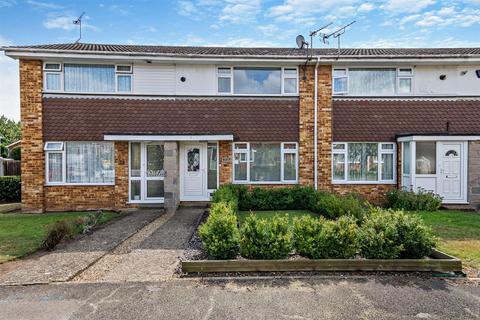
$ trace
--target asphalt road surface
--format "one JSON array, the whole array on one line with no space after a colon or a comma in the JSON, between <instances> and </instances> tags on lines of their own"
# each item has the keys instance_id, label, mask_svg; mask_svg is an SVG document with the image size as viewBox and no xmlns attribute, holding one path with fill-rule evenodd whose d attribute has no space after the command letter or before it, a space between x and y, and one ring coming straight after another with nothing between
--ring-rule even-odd
<instances>
[{"instance_id":1,"label":"asphalt road surface","mask_svg":"<svg viewBox=\"0 0 480 320\"><path fill-rule=\"evenodd\" d=\"M0 287L0 319L26 319L30 320L45 319L102 319L234 319L480 319L480 285L474 282L407 276L330 277L264 279L260 278L255 279L247 278L233 280L213 279L184 279L156 282L90 283L65 283L42 285Z\"/></svg>"}]
</instances>

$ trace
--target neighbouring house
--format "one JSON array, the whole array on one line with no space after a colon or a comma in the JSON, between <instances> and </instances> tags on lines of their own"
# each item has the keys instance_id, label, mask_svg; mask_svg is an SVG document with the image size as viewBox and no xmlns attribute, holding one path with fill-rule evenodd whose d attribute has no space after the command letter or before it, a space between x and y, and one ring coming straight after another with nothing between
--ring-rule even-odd
<instances>
[{"instance_id":1,"label":"neighbouring house","mask_svg":"<svg viewBox=\"0 0 480 320\"><path fill-rule=\"evenodd\" d=\"M4 47L5 54L20 61L20 90L22 133L22 206L24 211L34 212L107 208L121 209L150 204L162 204L168 209L175 209L181 201L208 201L212 192L220 185L230 183L267 187L305 185L336 192L356 191L375 201L380 201L385 191L401 188L430 190L442 196L445 204L480 204L480 48L422 49L316 49L309 61L305 49L279 48L178 47L168 46L114 45L76 43Z\"/></svg>"}]
</instances>

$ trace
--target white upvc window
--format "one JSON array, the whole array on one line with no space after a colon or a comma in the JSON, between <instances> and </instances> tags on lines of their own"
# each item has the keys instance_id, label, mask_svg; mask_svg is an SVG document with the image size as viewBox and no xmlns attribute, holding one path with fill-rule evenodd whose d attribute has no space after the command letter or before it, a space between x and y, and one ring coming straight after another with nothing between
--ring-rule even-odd
<instances>
[{"instance_id":1,"label":"white upvc window","mask_svg":"<svg viewBox=\"0 0 480 320\"><path fill-rule=\"evenodd\" d=\"M285 67L284 69L283 67L283 91L282 89L283 94L297 94L298 92L298 68L289 68Z\"/></svg>"},{"instance_id":2,"label":"white upvc window","mask_svg":"<svg viewBox=\"0 0 480 320\"><path fill-rule=\"evenodd\" d=\"M133 91L133 65L121 64L115 65L109 64L87 63L75 63L67 62L63 63L53 62L45 62L43 66L44 82L44 90L47 92L64 92L87 93L129 93Z\"/></svg>"},{"instance_id":3,"label":"white upvc window","mask_svg":"<svg viewBox=\"0 0 480 320\"><path fill-rule=\"evenodd\" d=\"M230 67L218 67L217 70L217 92L220 94L230 94L232 93L233 83L232 68Z\"/></svg>"},{"instance_id":4,"label":"white upvc window","mask_svg":"<svg viewBox=\"0 0 480 320\"><path fill-rule=\"evenodd\" d=\"M409 95L413 94L413 78L414 80L413 68L409 67L352 67L348 68L333 68L333 95L339 95L362 96L382 96Z\"/></svg>"},{"instance_id":5,"label":"white upvc window","mask_svg":"<svg viewBox=\"0 0 480 320\"><path fill-rule=\"evenodd\" d=\"M253 67L234 67L222 66L216 68L217 86L217 93L220 95L230 94L237 95L294 95L298 94L299 81L298 80L298 67L261 67L257 66Z\"/></svg>"},{"instance_id":6,"label":"white upvc window","mask_svg":"<svg viewBox=\"0 0 480 320\"><path fill-rule=\"evenodd\" d=\"M112 142L105 142L46 142L44 147L46 160L45 163L45 177L47 185L114 185L114 146Z\"/></svg>"},{"instance_id":7,"label":"white upvc window","mask_svg":"<svg viewBox=\"0 0 480 320\"><path fill-rule=\"evenodd\" d=\"M62 74L62 64L57 62L44 62L43 66L44 74L44 89L48 91L61 91L63 87Z\"/></svg>"},{"instance_id":8,"label":"white upvc window","mask_svg":"<svg viewBox=\"0 0 480 320\"><path fill-rule=\"evenodd\" d=\"M282 183L297 183L298 179L298 144L295 142L240 142L233 145L233 179L234 183L268 184Z\"/></svg>"},{"instance_id":9,"label":"white upvc window","mask_svg":"<svg viewBox=\"0 0 480 320\"><path fill-rule=\"evenodd\" d=\"M333 183L344 184L394 184L396 180L396 144L388 142L377 143L365 142L337 142L332 144L332 179Z\"/></svg>"}]
</instances>

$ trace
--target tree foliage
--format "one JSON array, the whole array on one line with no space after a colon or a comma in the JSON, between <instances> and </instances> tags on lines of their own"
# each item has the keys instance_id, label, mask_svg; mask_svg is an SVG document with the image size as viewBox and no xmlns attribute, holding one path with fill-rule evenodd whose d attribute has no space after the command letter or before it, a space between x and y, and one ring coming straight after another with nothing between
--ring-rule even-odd
<instances>
[{"instance_id":1,"label":"tree foliage","mask_svg":"<svg viewBox=\"0 0 480 320\"><path fill-rule=\"evenodd\" d=\"M8 155L5 146L14 142L21 139L21 128L20 123L10 119L2 115L0 118L0 141L1 157L7 157Z\"/></svg>"}]
</instances>

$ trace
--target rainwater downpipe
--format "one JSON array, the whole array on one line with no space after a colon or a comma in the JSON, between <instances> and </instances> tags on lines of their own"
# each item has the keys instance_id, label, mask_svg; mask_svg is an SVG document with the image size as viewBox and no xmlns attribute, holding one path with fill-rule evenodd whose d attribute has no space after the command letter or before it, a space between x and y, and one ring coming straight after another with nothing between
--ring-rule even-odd
<instances>
[{"instance_id":1,"label":"rainwater downpipe","mask_svg":"<svg viewBox=\"0 0 480 320\"><path fill-rule=\"evenodd\" d=\"M316 63L314 73L314 187L316 191L318 188L318 109L318 81L317 76L318 78L318 72L319 58L317 55L316 59Z\"/></svg>"}]
</instances>

